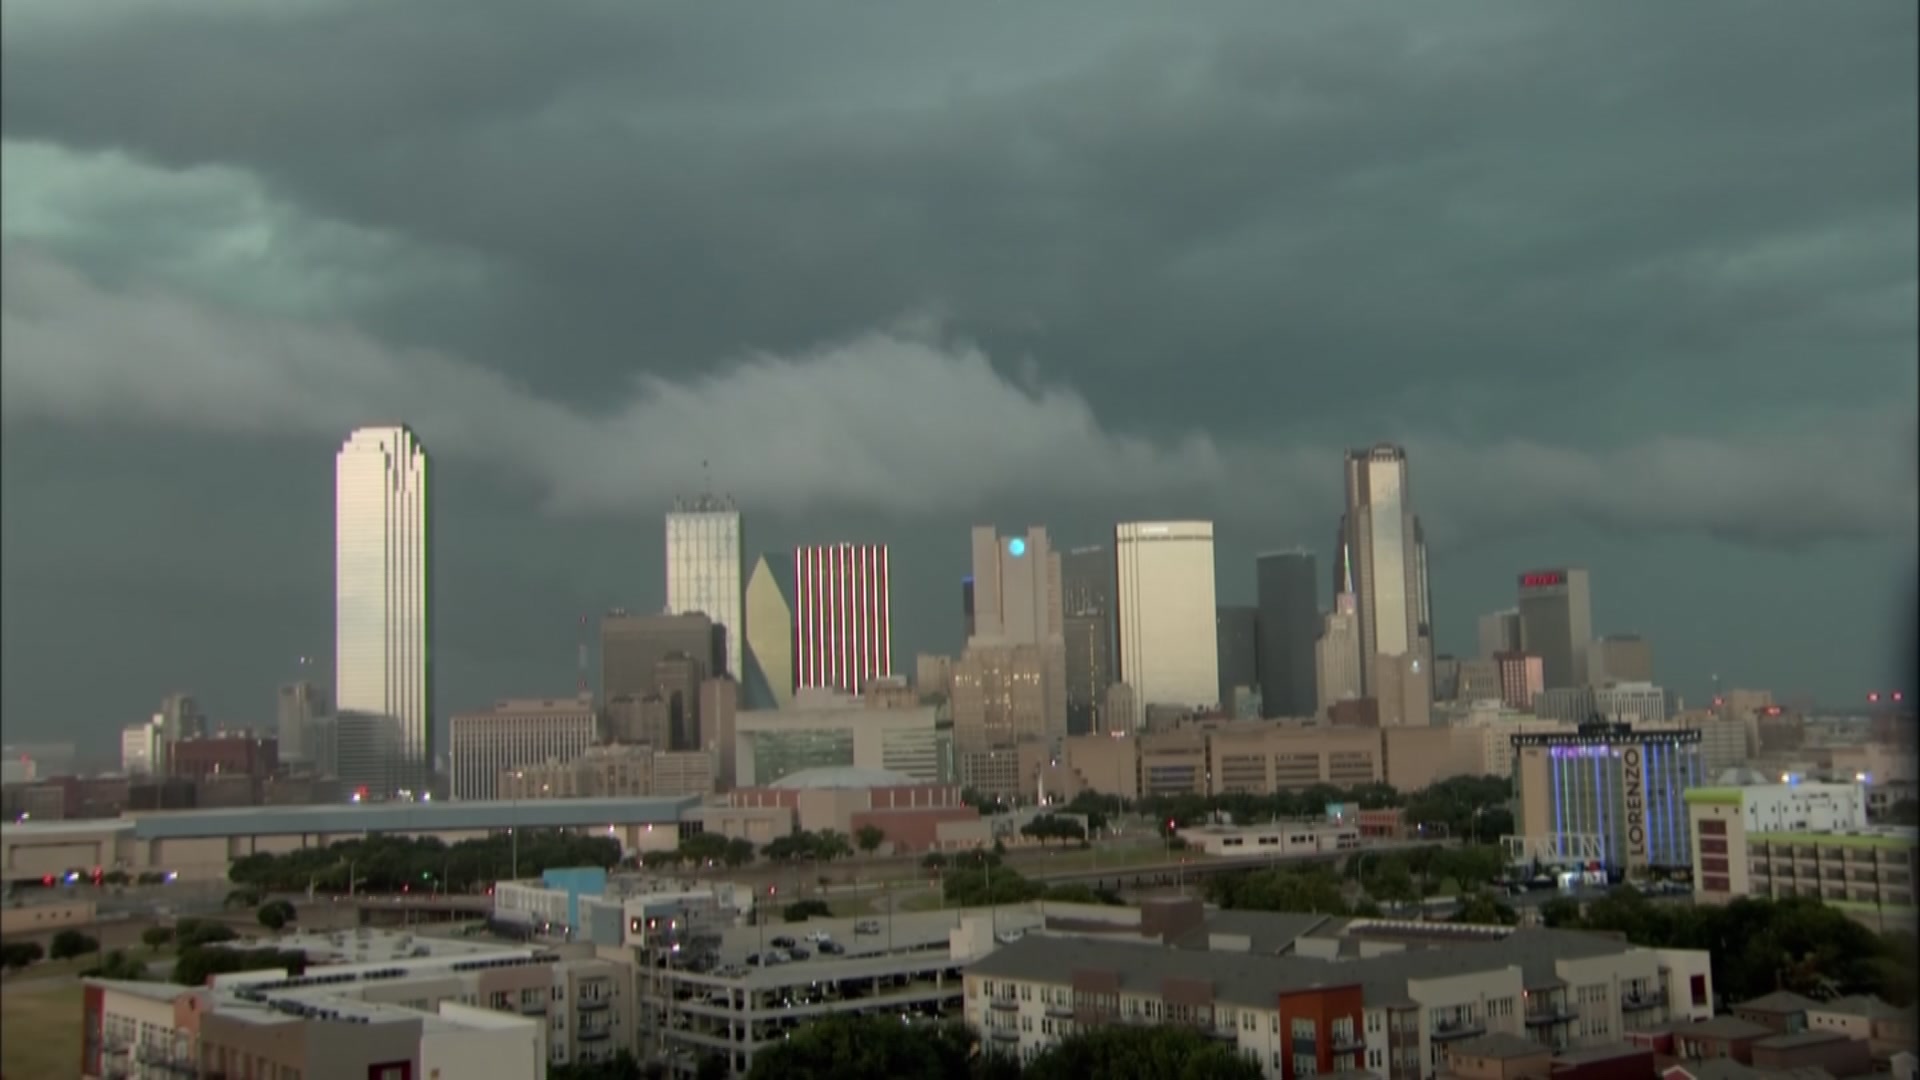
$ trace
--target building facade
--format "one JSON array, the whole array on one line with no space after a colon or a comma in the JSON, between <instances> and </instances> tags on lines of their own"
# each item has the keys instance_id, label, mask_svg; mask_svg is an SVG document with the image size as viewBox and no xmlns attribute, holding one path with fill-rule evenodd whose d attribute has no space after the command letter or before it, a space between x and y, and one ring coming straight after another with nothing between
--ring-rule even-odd
<instances>
[{"instance_id":1,"label":"building facade","mask_svg":"<svg viewBox=\"0 0 1920 1080\"><path fill-rule=\"evenodd\" d=\"M673 510L666 516L665 534L667 611L672 614L703 613L724 636L725 644L716 661L724 660L724 670L738 679L743 671L743 640L744 622L741 517L731 499L707 495L676 500Z\"/></svg>"},{"instance_id":2,"label":"building facade","mask_svg":"<svg viewBox=\"0 0 1920 1080\"><path fill-rule=\"evenodd\" d=\"M1408 460L1403 448L1382 444L1369 449L1349 451L1345 461L1346 510L1342 516L1335 557L1335 594L1354 593L1359 617L1363 693L1380 701L1383 714L1405 714L1404 722L1419 725L1428 721L1419 699L1431 704L1431 607L1423 529L1411 502ZM1410 708L1389 704L1390 700L1413 702ZM1393 686L1386 686L1389 676L1381 669L1392 669Z\"/></svg>"},{"instance_id":3,"label":"building facade","mask_svg":"<svg viewBox=\"0 0 1920 1080\"><path fill-rule=\"evenodd\" d=\"M1309 717L1321 710L1315 646L1322 632L1322 616L1318 605L1319 583L1313 552L1301 549L1260 554L1255 563L1259 635L1257 668L1264 717Z\"/></svg>"},{"instance_id":4,"label":"building facade","mask_svg":"<svg viewBox=\"0 0 1920 1080\"><path fill-rule=\"evenodd\" d=\"M1325 616L1323 628L1315 646L1317 706L1315 715L1328 716L1336 704L1359 699L1364 695L1357 599L1351 592L1336 595L1334 609Z\"/></svg>"},{"instance_id":5,"label":"building facade","mask_svg":"<svg viewBox=\"0 0 1920 1080\"><path fill-rule=\"evenodd\" d=\"M744 619L743 667L739 676L742 704L747 708L764 709L782 708L791 703L796 683L795 656L795 621L793 581L794 560L791 553L775 553L758 556L747 579Z\"/></svg>"},{"instance_id":6,"label":"building facade","mask_svg":"<svg viewBox=\"0 0 1920 1080\"><path fill-rule=\"evenodd\" d=\"M329 714L330 704L325 690L312 682L300 681L279 686L276 712L280 759L289 762L311 763L314 755L308 744L308 731L315 718Z\"/></svg>"},{"instance_id":7,"label":"building facade","mask_svg":"<svg viewBox=\"0 0 1920 1080\"><path fill-rule=\"evenodd\" d=\"M363 428L351 433L336 458L335 708L394 718L397 734L397 760L389 770L397 789L426 790L434 763L433 564L430 553L431 509L427 452L409 428L396 426Z\"/></svg>"},{"instance_id":8,"label":"building facade","mask_svg":"<svg viewBox=\"0 0 1920 1080\"><path fill-rule=\"evenodd\" d=\"M1213 524L1209 521L1122 523L1115 531L1119 680L1130 686L1135 704L1134 716L1109 719L1108 730L1140 730L1148 706L1168 705L1189 708L1214 705L1218 690Z\"/></svg>"},{"instance_id":9,"label":"building facade","mask_svg":"<svg viewBox=\"0 0 1920 1080\"><path fill-rule=\"evenodd\" d=\"M843 544L797 548L794 554L794 628L796 688L826 688L859 695L870 681L892 673L888 547L884 545Z\"/></svg>"},{"instance_id":10,"label":"building facade","mask_svg":"<svg viewBox=\"0 0 1920 1080\"><path fill-rule=\"evenodd\" d=\"M1490 660L1499 653L1524 651L1520 615L1516 608L1481 615L1478 624L1479 659Z\"/></svg>"},{"instance_id":11,"label":"building facade","mask_svg":"<svg viewBox=\"0 0 1920 1080\"><path fill-rule=\"evenodd\" d=\"M937 729L938 710L935 706L871 707L849 697L818 692L799 694L793 706L782 710L742 710L735 717L734 776L720 779L734 787L765 787L797 772L823 768L856 768L897 772L922 782L942 783L951 781L949 736Z\"/></svg>"},{"instance_id":12,"label":"building facade","mask_svg":"<svg viewBox=\"0 0 1920 1080\"><path fill-rule=\"evenodd\" d=\"M1627 725L1588 724L1571 733L1513 735L1518 837L1513 854L1547 862L1596 861L1635 877L1651 869L1670 870L1692 866L1692 852L1683 792L1705 781L1697 731L1686 729L1635 729Z\"/></svg>"},{"instance_id":13,"label":"building facade","mask_svg":"<svg viewBox=\"0 0 1920 1080\"><path fill-rule=\"evenodd\" d=\"M1920 833L1910 827L1872 827L1865 824L1865 794L1859 785L1821 784L1696 787L1684 793L1691 839L1697 853L1693 870L1694 900L1703 903L1726 903L1743 896L1815 898L1881 930L1912 927L1916 918L1913 872L1920 850Z\"/></svg>"},{"instance_id":14,"label":"building facade","mask_svg":"<svg viewBox=\"0 0 1920 1080\"><path fill-rule=\"evenodd\" d=\"M720 630L705 613L637 615L616 608L602 617L600 625L600 701L611 702L619 698L641 699L659 691L660 660L676 655L687 655L704 661L705 670L712 671L716 661L723 662Z\"/></svg>"},{"instance_id":15,"label":"building facade","mask_svg":"<svg viewBox=\"0 0 1920 1080\"><path fill-rule=\"evenodd\" d=\"M1588 648L1592 638L1589 572L1582 567L1561 567L1526 571L1517 577L1523 649L1542 658L1548 690L1587 686Z\"/></svg>"},{"instance_id":16,"label":"building facade","mask_svg":"<svg viewBox=\"0 0 1920 1080\"><path fill-rule=\"evenodd\" d=\"M951 671L956 741L967 741L973 749L1004 745L1021 738L1058 738L1067 734L1067 648L1064 634L1062 560L1051 548L1045 528L1031 526L1023 536L1001 536L990 526L976 526L971 537L973 572L969 579L966 649Z\"/></svg>"},{"instance_id":17,"label":"building facade","mask_svg":"<svg viewBox=\"0 0 1920 1080\"><path fill-rule=\"evenodd\" d=\"M1588 645L1587 678L1589 685L1601 686L1611 682L1626 683L1653 683L1653 666L1650 644L1639 635L1608 635L1593 639Z\"/></svg>"},{"instance_id":18,"label":"building facade","mask_svg":"<svg viewBox=\"0 0 1920 1080\"><path fill-rule=\"evenodd\" d=\"M1248 689L1259 690L1262 684L1260 670L1261 648L1261 622L1259 608L1248 605L1220 605L1216 611L1216 639L1218 678L1217 700L1223 709L1230 709L1238 691Z\"/></svg>"},{"instance_id":19,"label":"building facade","mask_svg":"<svg viewBox=\"0 0 1920 1080\"><path fill-rule=\"evenodd\" d=\"M497 798L500 775L523 767L576 760L598 741L598 717L590 697L571 699L511 699L498 702L488 712L457 714L449 722L451 795L456 800L485 800Z\"/></svg>"},{"instance_id":20,"label":"building facade","mask_svg":"<svg viewBox=\"0 0 1920 1080\"><path fill-rule=\"evenodd\" d=\"M1535 654L1520 652L1504 652L1495 655L1493 660L1499 675L1501 689L1500 701L1515 709L1531 709L1535 696L1545 689L1544 659Z\"/></svg>"},{"instance_id":21,"label":"building facade","mask_svg":"<svg viewBox=\"0 0 1920 1080\"><path fill-rule=\"evenodd\" d=\"M1101 730L1100 716L1116 665L1114 625L1116 574L1113 552L1102 545L1074 548L1062 555L1063 627L1066 649L1067 697L1070 733L1079 734Z\"/></svg>"}]
</instances>

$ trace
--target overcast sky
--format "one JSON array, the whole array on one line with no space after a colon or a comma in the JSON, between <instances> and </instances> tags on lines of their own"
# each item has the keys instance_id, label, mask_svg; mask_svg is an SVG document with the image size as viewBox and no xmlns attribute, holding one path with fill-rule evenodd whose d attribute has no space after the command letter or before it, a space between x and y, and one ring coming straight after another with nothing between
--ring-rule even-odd
<instances>
[{"instance_id":1,"label":"overcast sky","mask_svg":"<svg viewBox=\"0 0 1920 1080\"><path fill-rule=\"evenodd\" d=\"M1478 614L1510 605L1517 571L1576 562L1592 568L1596 632L1644 632L1662 680L1697 698L1711 678L1844 702L1893 679L1913 597L1916 293L1916 8L1899 2L1131 3L661 3L494 0L11 0L0 12L4 259L4 721L9 739L66 735L101 744L175 688L197 692L220 723L270 724L274 689L307 653L331 662L332 453L355 424L408 421L437 457L442 711L572 690L579 616L663 603L662 513L673 494L711 483L742 503L753 549L849 539L893 544L897 665L958 646L969 525L1046 523L1062 546L1100 541L1120 518L1214 518L1222 601L1251 600L1254 553L1302 543L1329 557L1345 447L1395 439L1410 447L1414 498L1430 529L1439 649L1470 653Z\"/></svg>"}]
</instances>

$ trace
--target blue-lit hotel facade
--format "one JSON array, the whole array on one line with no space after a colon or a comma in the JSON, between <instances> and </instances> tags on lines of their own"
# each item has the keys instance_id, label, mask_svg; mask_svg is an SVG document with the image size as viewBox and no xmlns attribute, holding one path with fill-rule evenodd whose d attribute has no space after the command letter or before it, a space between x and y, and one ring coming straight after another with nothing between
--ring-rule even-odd
<instances>
[{"instance_id":1,"label":"blue-lit hotel facade","mask_svg":"<svg viewBox=\"0 0 1920 1080\"><path fill-rule=\"evenodd\" d=\"M1624 724L1588 724L1577 733L1526 734L1513 736L1517 828L1533 850L1563 851L1583 861L1597 861L1607 870L1632 876L1649 871L1668 871L1692 866L1684 790L1706 782L1700 749L1700 731L1689 729L1636 729Z\"/></svg>"}]
</instances>

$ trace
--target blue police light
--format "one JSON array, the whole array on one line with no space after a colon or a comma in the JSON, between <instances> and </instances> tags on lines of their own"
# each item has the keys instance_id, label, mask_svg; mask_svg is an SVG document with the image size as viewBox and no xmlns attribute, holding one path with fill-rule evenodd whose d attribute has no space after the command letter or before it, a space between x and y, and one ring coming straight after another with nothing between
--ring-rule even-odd
<instances>
[{"instance_id":1,"label":"blue police light","mask_svg":"<svg viewBox=\"0 0 1920 1080\"><path fill-rule=\"evenodd\" d=\"M1024 539L1015 537L1008 541L1008 550L1011 555L1016 558L1024 556L1026 549L1026 544Z\"/></svg>"}]
</instances>

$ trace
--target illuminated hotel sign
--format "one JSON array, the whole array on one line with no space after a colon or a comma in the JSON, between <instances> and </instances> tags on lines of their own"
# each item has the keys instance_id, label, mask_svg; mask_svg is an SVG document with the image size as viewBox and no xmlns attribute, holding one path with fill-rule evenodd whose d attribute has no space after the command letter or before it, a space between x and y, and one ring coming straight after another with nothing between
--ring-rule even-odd
<instances>
[{"instance_id":1,"label":"illuminated hotel sign","mask_svg":"<svg viewBox=\"0 0 1920 1080\"><path fill-rule=\"evenodd\" d=\"M1628 745L1621 753L1628 861L1630 865L1643 865L1646 860L1646 825L1643 795L1642 748L1637 745Z\"/></svg>"},{"instance_id":2,"label":"illuminated hotel sign","mask_svg":"<svg viewBox=\"0 0 1920 1080\"><path fill-rule=\"evenodd\" d=\"M1524 589L1558 587L1566 584L1566 578L1564 572L1558 571L1537 571L1522 574L1519 579L1519 586Z\"/></svg>"}]
</instances>

